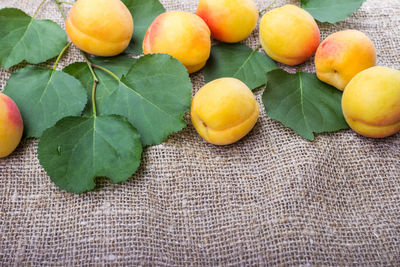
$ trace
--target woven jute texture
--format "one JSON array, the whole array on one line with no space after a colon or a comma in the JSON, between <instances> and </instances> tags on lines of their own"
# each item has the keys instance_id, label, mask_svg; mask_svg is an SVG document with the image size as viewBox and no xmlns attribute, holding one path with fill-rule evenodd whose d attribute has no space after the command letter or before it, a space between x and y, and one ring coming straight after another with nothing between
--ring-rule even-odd
<instances>
[{"instance_id":1,"label":"woven jute texture","mask_svg":"<svg viewBox=\"0 0 400 267\"><path fill-rule=\"evenodd\" d=\"M140 169L126 182L116 185L103 178L97 191L76 195L59 190L50 180L37 160L37 140L24 141L11 156L0 160L0 265L29 266L120 265L192 265L211 266L242 265L391 266L400 266L400 134L381 140L375 140L362 137L349 130L336 133L319 135L314 142L307 141L265 115L260 98L263 89L257 89L256 95L261 107L261 115L255 127L246 138L233 145L221 147L208 144L199 137L187 116L188 127L181 132L171 135L165 143L145 149ZM322 38L335 31L351 28L366 32L376 45L379 65L400 69L400 0L367 0L361 9L344 21L334 25L319 24ZM17 7L32 15L40 0L0 0L0 8ZM49 0L38 13L38 18L52 19L64 27L62 18L55 4ZM177 1L163 0L166 10L183 10L194 12L198 3L194 0ZM76 48L71 47L60 63L59 68L82 59ZM0 69L0 91L4 89L7 79L21 65L8 70ZM191 75L194 94L204 83L203 76L199 73ZM254 48L258 45L258 28L246 42ZM311 59L300 67L306 71L314 71ZM289 3L299 5L299 1L279 0L274 7ZM260 9L268 5L270 1L260 0L256 2ZM284 67L290 72L297 69Z\"/></svg>"}]
</instances>

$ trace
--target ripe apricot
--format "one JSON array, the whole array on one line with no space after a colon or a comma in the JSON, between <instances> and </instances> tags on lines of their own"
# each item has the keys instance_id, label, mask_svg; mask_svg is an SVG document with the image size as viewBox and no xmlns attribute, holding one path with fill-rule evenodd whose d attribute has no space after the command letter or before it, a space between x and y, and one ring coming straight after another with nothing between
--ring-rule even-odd
<instances>
[{"instance_id":1,"label":"ripe apricot","mask_svg":"<svg viewBox=\"0 0 400 267\"><path fill-rule=\"evenodd\" d=\"M190 74L201 69L205 65L208 58L209 58L211 46L210 31L205 22L198 16L189 12L179 11L171 11L159 15L153 22L147 31L143 43L143 48L144 54L157 53L163 53L171 55L180 61L187 69Z\"/></svg>"},{"instance_id":2,"label":"ripe apricot","mask_svg":"<svg viewBox=\"0 0 400 267\"><path fill-rule=\"evenodd\" d=\"M200 0L197 9L196 14L202 18L208 25L211 31L212 37L223 42L232 43L239 42L247 38L255 28L258 20L259 13L256 5L253 0Z\"/></svg>"},{"instance_id":3,"label":"ripe apricot","mask_svg":"<svg viewBox=\"0 0 400 267\"><path fill-rule=\"evenodd\" d=\"M315 53L320 41L320 32L318 26L312 16L305 10L293 5L286 5L274 9L266 13L262 18L260 24L260 42L263 48L271 58L279 62L289 65L296 65L305 61Z\"/></svg>"},{"instance_id":4,"label":"ripe apricot","mask_svg":"<svg viewBox=\"0 0 400 267\"><path fill-rule=\"evenodd\" d=\"M191 119L195 128L202 138L208 142L217 145L224 145L231 144L241 139L252 129L256 122L259 115L259 106L252 92L244 83L237 79L233 78L221 78L210 82L205 85L197 92L192 100L191 109Z\"/></svg>"},{"instance_id":5,"label":"ripe apricot","mask_svg":"<svg viewBox=\"0 0 400 267\"><path fill-rule=\"evenodd\" d=\"M343 30L329 35L318 47L315 58L316 74L320 80L329 84L343 91L346 86L355 75L360 72L376 65L376 54L373 42L363 33L357 30Z\"/></svg>"},{"instance_id":6,"label":"ripe apricot","mask_svg":"<svg viewBox=\"0 0 400 267\"><path fill-rule=\"evenodd\" d=\"M80 49L88 53L99 56L114 56L119 54L125 50L129 44L133 33L133 20L131 14L126 6L119 0L78 0L73 6L66 21L66 32L73 43Z\"/></svg>"},{"instance_id":7,"label":"ripe apricot","mask_svg":"<svg viewBox=\"0 0 400 267\"><path fill-rule=\"evenodd\" d=\"M5 157L12 153L16 148L20 142L23 132L23 122L18 107L12 99L6 95L0 92L0 158Z\"/></svg>"},{"instance_id":8,"label":"ripe apricot","mask_svg":"<svg viewBox=\"0 0 400 267\"><path fill-rule=\"evenodd\" d=\"M359 73L349 82L344 91L342 98L342 107L345 119L351 128L356 132L364 136L378 138L386 137L400 131L400 71L385 67L379 66L375 66Z\"/></svg>"}]
</instances>

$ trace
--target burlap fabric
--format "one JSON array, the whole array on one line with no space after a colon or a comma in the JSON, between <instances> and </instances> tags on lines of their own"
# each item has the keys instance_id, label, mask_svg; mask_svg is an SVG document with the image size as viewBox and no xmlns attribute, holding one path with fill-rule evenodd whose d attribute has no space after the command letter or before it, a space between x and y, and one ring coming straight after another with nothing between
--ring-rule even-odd
<instances>
[{"instance_id":1,"label":"burlap fabric","mask_svg":"<svg viewBox=\"0 0 400 267\"><path fill-rule=\"evenodd\" d=\"M9 157L0 161L0 264L20 266L113 265L264 265L360 265L367 266L400 265L400 134L380 141L361 137L349 130L331 134L322 134L313 142L306 141L279 123L268 118L262 109L261 116L253 131L245 138L234 145L219 147L205 143L196 133L188 118L188 127L180 133L174 134L163 144L145 149L141 168L127 182L116 185L103 179L97 191L81 195L72 194L59 190L50 180L37 160L37 140L26 141ZM368 34L377 46L378 64L400 69L400 0L368 0L361 9L345 21L334 25L320 24L322 38L338 30L352 28L361 30ZM40 0L0 0L0 7L17 7L32 15ZM197 0L178 1L163 0L166 10L195 11ZM38 14L38 18L48 18L64 25L56 5L50 0ZM82 59L75 48L71 48L61 62L59 68ZM0 69L0 91L4 89L6 81L15 68L8 71ZM202 74L194 74L192 78L195 93L204 83ZM257 46L258 40L256 32L245 42L253 47ZM304 70L313 71L313 65L311 60L302 66ZM257 0L260 9L268 5L270 1ZM298 1L280 0L275 6ZM261 106L261 89L255 93Z\"/></svg>"}]
</instances>

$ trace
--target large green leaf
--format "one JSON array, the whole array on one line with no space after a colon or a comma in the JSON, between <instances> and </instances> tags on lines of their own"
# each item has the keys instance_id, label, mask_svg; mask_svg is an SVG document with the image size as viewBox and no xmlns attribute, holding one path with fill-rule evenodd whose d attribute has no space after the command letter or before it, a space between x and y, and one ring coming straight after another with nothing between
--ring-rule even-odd
<instances>
[{"instance_id":1,"label":"large green leaf","mask_svg":"<svg viewBox=\"0 0 400 267\"><path fill-rule=\"evenodd\" d=\"M279 121L296 132L303 137L310 140L314 140L314 133L331 132L349 128L342 114L341 103L341 92L333 87L319 81L315 74L299 72L296 74L290 74L280 69L267 73L268 82L262 98L268 116Z\"/></svg>"},{"instance_id":2,"label":"large green leaf","mask_svg":"<svg viewBox=\"0 0 400 267\"><path fill-rule=\"evenodd\" d=\"M91 98L93 83L94 81L91 73L88 67L87 63L81 62L76 62L64 68L63 71L73 76L81 82L85 89L86 89L89 101L84 111L84 116L90 116L93 114L92 109L92 103ZM120 78L127 73L132 66L136 61L136 59L125 56L119 56L115 57L106 58L102 57L96 57L89 59L94 63L104 67L111 71ZM94 67L94 71L99 81L96 91L96 98L100 100L104 97L109 95L110 91L119 86L118 81L108 74Z\"/></svg>"},{"instance_id":3,"label":"large green leaf","mask_svg":"<svg viewBox=\"0 0 400 267\"><path fill-rule=\"evenodd\" d=\"M142 45L145 34L148 28L156 17L161 13L165 12L165 9L161 3L157 0L145 0L147 1L139 0L122 0L131 12L134 22L134 31L132 39L128 47L125 52L137 55L142 53Z\"/></svg>"},{"instance_id":4,"label":"large green leaf","mask_svg":"<svg viewBox=\"0 0 400 267\"><path fill-rule=\"evenodd\" d=\"M344 20L350 15L359 9L365 0L301 0L301 7L306 10L317 20L321 22L326 22L333 23Z\"/></svg>"},{"instance_id":5,"label":"large green leaf","mask_svg":"<svg viewBox=\"0 0 400 267\"><path fill-rule=\"evenodd\" d=\"M25 137L40 137L43 131L48 128L53 126L57 121L67 116L79 115L84 108L87 101L87 97L85 91L80 82L73 77L64 72L32 66L28 66L19 70L12 74L7 83L4 93L9 96L15 101L19 108L24 122L24 133Z\"/></svg>"},{"instance_id":6,"label":"large green leaf","mask_svg":"<svg viewBox=\"0 0 400 267\"><path fill-rule=\"evenodd\" d=\"M126 56L118 56L114 57L94 57L90 59L91 62L98 65L102 66L106 68L112 72L120 78L128 72L132 66L136 63L137 59Z\"/></svg>"},{"instance_id":7,"label":"large green leaf","mask_svg":"<svg viewBox=\"0 0 400 267\"><path fill-rule=\"evenodd\" d=\"M97 177L108 177L115 183L125 181L136 171L140 164L142 148L139 135L134 127L124 118L114 115L108 116L93 116L88 118L78 117L71 117L65 118L60 121L53 127L45 131L39 142L38 155L40 162L53 182L62 189L76 193L82 193L94 189L95 185L94 179Z\"/></svg>"},{"instance_id":8,"label":"large green leaf","mask_svg":"<svg viewBox=\"0 0 400 267\"><path fill-rule=\"evenodd\" d=\"M38 20L29 16L19 9L11 8L0 9L0 66L4 68L8 68L25 60L30 63L36 64L45 61L58 55L65 45L67 41L67 37L64 31L59 25L52 21L48 20Z\"/></svg>"},{"instance_id":9,"label":"large green leaf","mask_svg":"<svg viewBox=\"0 0 400 267\"><path fill-rule=\"evenodd\" d=\"M277 67L273 60L269 58L266 54L258 52L243 44L230 44L220 43L212 47L211 54L203 71L206 83L207 82L214 80L218 78L227 77L231 77L236 78L244 82L252 90L265 84L266 82L266 74L267 72L277 68Z\"/></svg>"},{"instance_id":10,"label":"large green leaf","mask_svg":"<svg viewBox=\"0 0 400 267\"><path fill-rule=\"evenodd\" d=\"M137 61L122 79L119 85L104 79L104 89L99 88L97 93L103 97L97 99L98 112L101 114L118 114L127 117L130 122L137 128L141 136L142 143L145 145L159 144L165 140L169 134L179 131L186 126L183 116L190 108L192 84L186 69L179 61L168 55L160 54L142 56Z\"/></svg>"},{"instance_id":11,"label":"large green leaf","mask_svg":"<svg viewBox=\"0 0 400 267\"><path fill-rule=\"evenodd\" d=\"M87 93L89 101L88 100L88 105L92 106L91 105L91 101L90 97L91 97L94 80L88 67L87 63L83 62L75 62L65 67L62 71L74 77L78 80L80 81Z\"/></svg>"}]
</instances>

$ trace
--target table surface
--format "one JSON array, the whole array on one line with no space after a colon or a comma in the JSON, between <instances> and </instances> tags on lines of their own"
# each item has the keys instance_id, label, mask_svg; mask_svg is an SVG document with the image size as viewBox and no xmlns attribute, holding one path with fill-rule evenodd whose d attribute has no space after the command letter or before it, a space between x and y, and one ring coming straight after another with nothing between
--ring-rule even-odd
<instances>
[{"instance_id":1,"label":"table surface","mask_svg":"<svg viewBox=\"0 0 400 267\"><path fill-rule=\"evenodd\" d=\"M400 134L380 140L361 137L350 130L320 135L312 142L303 139L284 126L266 116L261 100L262 88L255 91L261 110L261 115L255 127L248 136L234 145L219 147L205 143L198 135L187 117L188 126L182 131L172 135L161 145L145 148L141 168L126 182L116 185L103 178L96 191L78 195L59 190L50 180L37 160L37 138L24 141L12 155L0 161L0 265L7 265L190 265L259 265L263 263L274 265L400 265ZM333 32L345 29L358 29L367 34L373 41L376 47L379 65L400 69L400 1L367 0L357 12L344 21L333 25L319 23L322 38ZM40 0L0 0L0 8L16 7L32 15ZM63 20L53 1L47 1L38 14L38 18L54 20L64 27ZM194 12L198 3L194 0L180 1L162 0L167 10L183 10ZM73 45L59 63L59 69L74 62L83 60ZM22 64L8 70L0 69L0 92L4 89L7 80ZM191 74L194 94L204 83L202 73ZM249 46L258 47L258 27L246 42ZM303 71L314 72L313 59L301 65ZM279 0L274 6L290 3L299 5L299 1ZM270 1L256 1L260 9L268 5ZM297 69L283 66L289 72Z\"/></svg>"}]
</instances>

